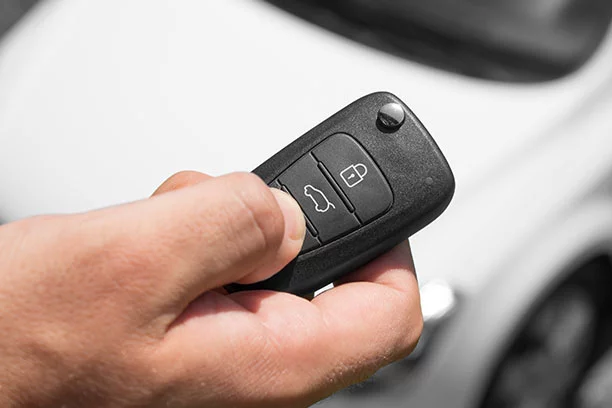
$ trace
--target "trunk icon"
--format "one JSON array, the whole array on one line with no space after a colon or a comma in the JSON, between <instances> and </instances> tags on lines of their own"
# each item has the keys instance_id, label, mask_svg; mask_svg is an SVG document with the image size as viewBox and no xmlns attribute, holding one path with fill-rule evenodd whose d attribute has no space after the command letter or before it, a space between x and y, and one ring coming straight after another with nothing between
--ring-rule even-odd
<instances>
[{"instance_id":1,"label":"trunk icon","mask_svg":"<svg viewBox=\"0 0 612 408\"><path fill-rule=\"evenodd\" d=\"M334 204L330 202L323 192L317 189L311 185L307 185L304 189L304 194L312 200L315 205L315 210L320 213L325 213L332 209L336 208Z\"/></svg>"}]
</instances>

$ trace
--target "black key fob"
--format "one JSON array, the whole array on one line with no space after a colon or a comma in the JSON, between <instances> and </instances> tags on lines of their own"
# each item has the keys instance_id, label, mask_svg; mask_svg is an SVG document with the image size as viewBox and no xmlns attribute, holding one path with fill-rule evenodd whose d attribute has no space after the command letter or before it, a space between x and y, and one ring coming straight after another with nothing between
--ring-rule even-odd
<instances>
[{"instance_id":1,"label":"black key fob","mask_svg":"<svg viewBox=\"0 0 612 408\"><path fill-rule=\"evenodd\" d=\"M278 274L264 282L252 285L229 285L229 292L262 289L281 291L302 295L311 293L331 283L388 251L433 221L446 209L452 198L455 186L453 174L446 160L433 139L418 119L400 99L390 93L376 93L358 100L322 123L292 143L253 171L269 185L281 189L293 196L300 205L307 220L307 234L301 254Z\"/></svg>"}]
</instances>

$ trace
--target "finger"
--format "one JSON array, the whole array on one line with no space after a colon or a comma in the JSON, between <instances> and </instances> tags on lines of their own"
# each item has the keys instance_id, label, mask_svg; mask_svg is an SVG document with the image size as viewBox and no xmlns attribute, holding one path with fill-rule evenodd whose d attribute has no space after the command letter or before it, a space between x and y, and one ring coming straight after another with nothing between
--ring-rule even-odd
<instances>
[{"instance_id":1,"label":"finger","mask_svg":"<svg viewBox=\"0 0 612 408\"><path fill-rule=\"evenodd\" d=\"M388 253L343 279L343 283L313 299L312 304L317 307L322 316L324 337L328 338L327 357L329 371L339 366L345 367L344 372L337 372L339 384L345 385L362 380L384 365L408 355L414 348L420 336L423 325L418 284L409 244L406 241ZM351 373L359 375L351 377Z\"/></svg>"},{"instance_id":2,"label":"finger","mask_svg":"<svg viewBox=\"0 0 612 408\"><path fill-rule=\"evenodd\" d=\"M383 367L410 354L416 345L421 334L423 325L418 284L409 244L405 242L390 252L355 272L345 279L343 284L314 298L310 304L318 311L314 315L303 312L302 316L311 316L304 319L311 326L302 328L300 337L308 338L308 333L312 333L314 322L320 322L317 329L318 339L296 344L295 356L316 348L318 356L303 369L309 369L318 385L330 384L325 388L329 393L364 380ZM274 333L287 333L288 320L296 320L288 316L280 316L278 312L280 305L276 304L270 308L260 307L257 313L265 318L268 326ZM301 316L296 310L291 314ZM292 332L300 333L299 327Z\"/></svg>"},{"instance_id":3,"label":"finger","mask_svg":"<svg viewBox=\"0 0 612 408\"><path fill-rule=\"evenodd\" d=\"M387 254L343 279L342 284L314 299L313 302L323 313L333 335L343 338L361 339L363 345L359 353L364 359L373 361L376 369L376 363L385 363L385 360L377 361L378 356L394 360L405 356L410 353L418 340L422 327L422 317L418 284L413 261L409 245L406 241Z\"/></svg>"},{"instance_id":4,"label":"finger","mask_svg":"<svg viewBox=\"0 0 612 408\"><path fill-rule=\"evenodd\" d=\"M399 268L377 267L371 265L367 265L353 272L334 282L335 287L354 282L371 282L393 287L397 285L406 283L405 275L400 270L405 269L411 271L411 275L417 280L413 258L409 242L405 241L392 251L393 255L381 257L374 265L377 265L381 260L387 262L394 260L397 264L394 266L400 266ZM403 275L397 276L401 273ZM403 288L396 288L400 290Z\"/></svg>"},{"instance_id":5,"label":"finger","mask_svg":"<svg viewBox=\"0 0 612 408\"><path fill-rule=\"evenodd\" d=\"M407 355L413 350L422 330L422 320L418 289L409 247L406 243L361 269L353 277L354 281L328 291L311 301L287 294L263 291L234 293L229 296L209 297L195 304L189 317L167 334L164 355L173 356L177 350L187 351L189 361L180 366L195 374L201 367L213 364L212 359L231 362L231 371L240 372L240 380L250 384L275 384L271 393L265 386L262 395L257 395L258 387L249 388L248 398L261 398L262 404L280 400L289 401L288 406L305 406L351 384L363 381L381 367ZM198 344L219 345L214 357ZM232 345L223 347L229 340ZM228 374L225 379L233 377Z\"/></svg>"},{"instance_id":6,"label":"finger","mask_svg":"<svg viewBox=\"0 0 612 408\"><path fill-rule=\"evenodd\" d=\"M161 184L152 195L153 196L161 195L165 193L194 185L211 179L213 177L199 172L191 171L183 171L173 175Z\"/></svg>"},{"instance_id":7,"label":"finger","mask_svg":"<svg viewBox=\"0 0 612 408\"><path fill-rule=\"evenodd\" d=\"M270 190L256 175L244 173L216 178L136 203L90 214L87 237L98 236L104 252L113 254L108 264L126 284L149 285L144 289L159 290L154 296L171 298L183 307L204 292L236 281L249 282L265 279L279 271L299 253L305 232L304 218L297 203L285 193Z\"/></svg>"},{"instance_id":8,"label":"finger","mask_svg":"<svg viewBox=\"0 0 612 408\"><path fill-rule=\"evenodd\" d=\"M213 177L207 174L194 171L182 171L173 175L161 184L152 195L152 197L198 184L212 179ZM227 294L227 290L221 287L213 290L221 294Z\"/></svg>"}]
</instances>

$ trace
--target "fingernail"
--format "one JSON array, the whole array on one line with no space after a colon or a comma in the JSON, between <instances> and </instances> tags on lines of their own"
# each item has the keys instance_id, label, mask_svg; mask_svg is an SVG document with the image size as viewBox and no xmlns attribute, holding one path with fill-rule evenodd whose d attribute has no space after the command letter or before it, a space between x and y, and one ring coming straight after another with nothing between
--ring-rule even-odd
<instances>
[{"instance_id":1,"label":"fingernail","mask_svg":"<svg viewBox=\"0 0 612 408\"><path fill-rule=\"evenodd\" d=\"M272 190L284 216L286 232L290 239L295 240L303 240L306 232L306 226L304 216L298 203L288 194L280 190L273 188Z\"/></svg>"}]
</instances>

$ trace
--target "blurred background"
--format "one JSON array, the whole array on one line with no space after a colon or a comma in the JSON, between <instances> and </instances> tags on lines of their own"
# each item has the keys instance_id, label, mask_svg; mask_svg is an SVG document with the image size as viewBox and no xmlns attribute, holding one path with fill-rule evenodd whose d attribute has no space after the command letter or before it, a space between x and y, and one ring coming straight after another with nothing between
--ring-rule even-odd
<instances>
[{"instance_id":1,"label":"blurred background","mask_svg":"<svg viewBox=\"0 0 612 408\"><path fill-rule=\"evenodd\" d=\"M331 114L368 92L391 91L408 103L435 138L451 164L457 180L457 194L446 214L411 240L422 289L425 332L414 355L382 370L365 383L349 388L318 404L322 407L612 408L612 55L612 2L608 0L239 0L232 1L164 0L0 0L0 221L7 222L37 214L81 211L145 197L172 172L190 168L213 174L249 170Z\"/></svg>"}]
</instances>

